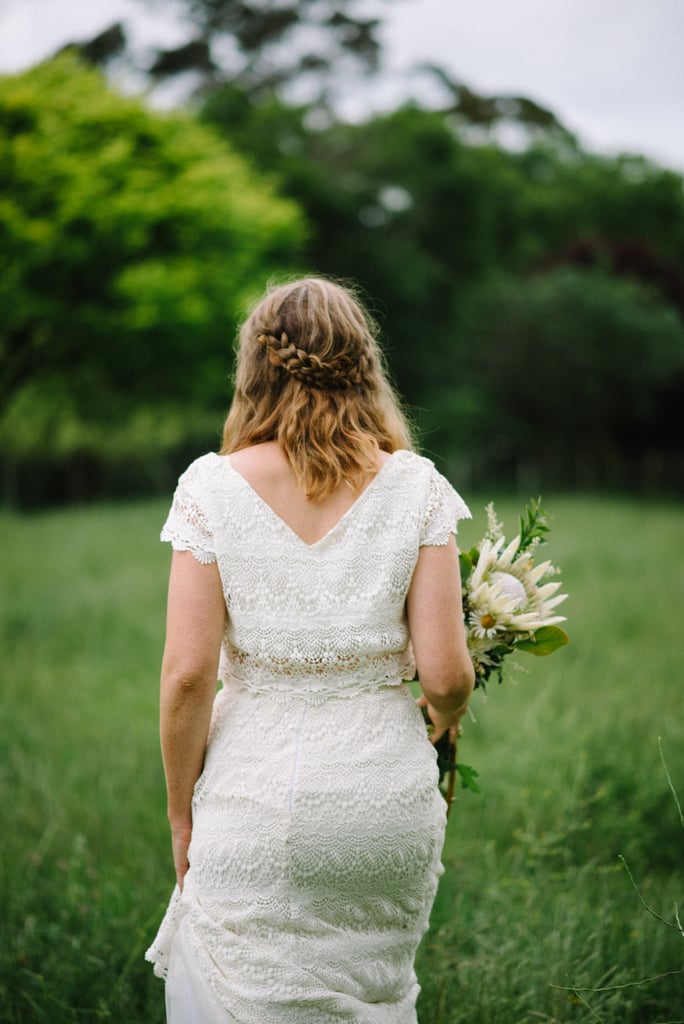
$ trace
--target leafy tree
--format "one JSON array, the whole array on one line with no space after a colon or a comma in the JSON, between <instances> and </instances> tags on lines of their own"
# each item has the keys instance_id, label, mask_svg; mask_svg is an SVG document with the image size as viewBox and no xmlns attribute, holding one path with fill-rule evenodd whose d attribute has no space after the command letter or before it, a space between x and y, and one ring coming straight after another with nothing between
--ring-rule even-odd
<instances>
[{"instance_id":1,"label":"leafy tree","mask_svg":"<svg viewBox=\"0 0 684 1024\"><path fill-rule=\"evenodd\" d=\"M378 20L355 13L360 4L354 0L300 0L275 4L265 0L176 0L176 7L185 11L193 32L193 38L179 48L159 50L148 72L154 77L164 77L186 71L198 71L210 85L223 81L231 81L252 92L277 88L288 82L312 75L319 79L329 77L333 69L339 72L339 64L349 60L370 70L376 70L379 56Z\"/></svg>"},{"instance_id":2,"label":"leafy tree","mask_svg":"<svg viewBox=\"0 0 684 1024\"><path fill-rule=\"evenodd\" d=\"M205 92L230 81L254 95L278 91L296 81L300 90L302 81L308 82L310 95L320 95L347 73L372 73L377 71L380 57L379 18L369 15L367 5L355 0L299 0L274 4L268 0L184 0L164 1L163 10L159 0L139 0L158 13L180 16L187 26L188 39L176 47L156 49L151 60L147 54L142 60L127 49L126 31L123 23L116 23L92 39L74 41L67 46L95 64L105 65L126 50L126 57L149 75L153 83L190 74L196 86Z\"/></svg>"},{"instance_id":3,"label":"leafy tree","mask_svg":"<svg viewBox=\"0 0 684 1024\"><path fill-rule=\"evenodd\" d=\"M134 457L138 445L149 453L206 427L227 404L231 341L236 318L250 292L260 291L269 274L294 258L304 229L295 205L284 200L214 133L185 115L162 116L109 90L99 74L66 55L21 75L0 79L0 409L5 459L35 450L66 457L86 452L96 460L116 452Z\"/></svg>"},{"instance_id":4,"label":"leafy tree","mask_svg":"<svg viewBox=\"0 0 684 1024\"><path fill-rule=\"evenodd\" d=\"M322 120L316 108L290 106L273 97L256 100L235 87L225 87L206 99L202 114L262 168L277 171L283 188L306 209L311 226L307 249L308 263L330 273L358 278L385 309L395 368L410 401L430 406L435 382L454 372L465 355L459 329L466 298L475 286L503 273L519 274L573 260L573 252L583 240L596 239L597 264L615 272L649 280L671 302L682 288L679 267L684 261L684 196L680 177L637 159L603 159L549 140L513 154L495 145L474 145L464 141L449 112L433 111L410 105L358 124Z\"/></svg>"},{"instance_id":5,"label":"leafy tree","mask_svg":"<svg viewBox=\"0 0 684 1024\"><path fill-rule=\"evenodd\" d=\"M322 119L317 108L288 106L275 97L256 99L233 87L225 87L207 98L202 113L263 168L276 169L284 189L304 207L310 222L306 261L329 273L360 279L383 313L392 364L403 393L416 410L427 448L454 463L468 461L484 485L490 475L510 481L528 471L538 486L540 472L557 482L666 479L663 458L681 476L671 438L678 436L675 411L684 396L681 366L684 299L684 193L680 176L635 157L603 158L584 153L557 133L519 153L465 141L450 113L407 106L356 125ZM591 381L578 398L578 380Z\"/></svg>"},{"instance_id":6,"label":"leafy tree","mask_svg":"<svg viewBox=\"0 0 684 1024\"><path fill-rule=\"evenodd\" d=\"M684 391L684 325L677 312L650 287L600 271L565 267L524 279L507 277L490 283L471 297L463 340L470 355L467 371L480 405L466 404L457 388L443 387L437 401L467 413L465 427L481 462L504 473L507 480L532 468L549 482L585 485L635 485L682 481L682 467L677 425Z\"/></svg>"},{"instance_id":7,"label":"leafy tree","mask_svg":"<svg viewBox=\"0 0 684 1024\"><path fill-rule=\"evenodd\" d=\"M203 114L236 145L249 152L260 167L276 170L282 186L306 211L310 225L306 262L324 272L360 280L368 293L380 302L391 349L392 364L408 400L416 404L428 402L431 386L453 355L454 326L463 292L499 262L509 263L511 257L500 244L501 220L514 217L521 189L507 156L493 146L481 151L462 143L441 114L410 106L356 125L335 121L320 128L309 107L293 108L274 97L257 102L231 86L208 97Z\"/></svg>"},{"instance_id":8,"label":"leafy tree","mask_svg":"<svg viewBox=\"0 0 684 1024\"><path fill-rule=\"evenodd\" d=\"M114 99L128 111L102 131L100 113L86 130L75 93L36 130L26 113L6 115L16 155L0 166L23 168L17 180L9 176L4 228L13 265L22 267L17 290L9 272L1 285L18 298L0 314L6 366L20 377L27 352L39 367L12 406L11 446L37 447L41 436L63 451L110 445L112 460L124 458L133 438L151 440L153 423L169 449L190 432L190 413L181 422L175 411L180 387L190 410L218 409L224 402L225 329L249 282L268 264L300 265L361 282L384 322L393 369L403 394L416 410L429 450L456 460L465 451L488 473L512 472L526 460L561 482L594 477L628 480L631 450L636 476L666 477L655 464L674 457L672 442L683 392L680 331L684 309L684 194L681 177L637 157L604 158L584 153L549 110L518 97L479 97L457 82L444 110L427 110L412 103L353 125L341 121L325 102L288 103L276 82L242 80L237 64L206 93L200 114L211 135L187 118L160 118L133 101ZM527 395L530 366L551 395L554 373L591 380L581 399L541 405L536 393L518 405L510 394ZM497 127L513 120L526 130L527 148L512 153L497 142ZM123 401L130 433L105 434L101 423L120 415ZM306 225L273 195L275 185L305 213ZM91 46L92 53L118 53L119 35ZM49 170L36 181L25 168L40 162ZM561 447L575 454L561 464L552 455ZM302 19L325 8L313 2L301 10ZM252 41L265 55L268 33ZM246 170L235 151L247 156L256 172ZM92 175L79 155L92 152ZM95 349L83 359L83 338ZM172 412L159 418L164 401Z\"/></svg>"},{"instance_id":9,"label":"leafy tree","mask_svg":"<svg viewBox=\"0 0 684 1024\"><path fill-rule=\"evenodd\" d=\"M503 126L515 125L526 130L528 143L553 139L569 152L577 151L578 141L550 109L525 96L508 94L488 95L476 92L462 81L455 79L441 67L433 64L425 64L420 69L431 75L442 85L447 97L447 106L438 105L438 109L463 129L482 129L480 141L496 141L496 131Z\"/></svg>"}]
</instances>

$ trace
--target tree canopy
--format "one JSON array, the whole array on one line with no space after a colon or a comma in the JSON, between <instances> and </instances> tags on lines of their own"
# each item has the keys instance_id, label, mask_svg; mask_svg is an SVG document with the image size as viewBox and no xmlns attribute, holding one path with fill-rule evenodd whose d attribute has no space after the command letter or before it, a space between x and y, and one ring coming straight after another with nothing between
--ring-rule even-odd
<instances>
[{"instance_id":1,"label":"tree canopy","mask_svg":"<svg viewBox=\"0 0 684 1024\"><path fill-rule=\"evenodd\" d=\"M523 152L509 152L497 144L465 140L450 110L427 110L412 103L354 125L335 120L320 125L306 107L294 108L275 97L256 99L228 85L206 98L202 114L262 167L277 170L283 187L306 211L311 228L305 251L307 262L325 272L358 279L381 307L392 364L401 388L425 431L426 443L440 455L461 461L464 451L483 474L515 478L517 465L540 459L551 473L542 435L577 452L557 476L560 481L638 478L654 446L670 450L671 404L682 391L684 292L684 194L681 176L636 157L609 158L587 154L554 126L548 137L535 139ZM550 397L557 414L543 417L544 431L533 438L529 431L536 412L554 392L569 396L566 405ZM503 383L508 398L538 385L540 394L532 404L502 400ZM572 417L579 408L603 439L597 445ZM575 397L584 373L598 383L578 404Z\"/></svg>"},{"instance_id":2,"label":"tree canopy","mask_svg":"<svg viewBox=\"0 0 684 1024\"><path fill-rule=\"evenodd\" d=\"M308 94L319 96L344 74L372 73L377 71L380 58L379 17L369 16L368 4L354 0L287 0L274 4L269 0L167 0L163 14L178 16L187 27L187 40L173 47L156 46L152 56L136 60L127 49L127 36L124 24L116 23L92 39L75 41L71 44L85 59L103 65L125 52L154 83L190 74L197 90L209 91L229 82L254 95L279 91L295 82L301 90L302 81L309 83ZM140 4L162 12L156 0L140 0Z\"/></svg>"},{"instance_id":3,"label":"tree canopy","mask_svg":"<svg viewBox=\"0 0 684 1024\"><path fill-rule=\"evenodd\" d=\"M684 192L682 176L637 157L588 155L546 108L517 97L479 97L455 81L443 110L410 103L350 124L323 102L293 103L275 88L216 80L194 112L161 115L108 89L103 78L69 52L23 75L0 80L0 261L0 347L5 478L20 468L19 494L24 497L37 460L51 460L64 494L110 491L113 477L143 487L153 478L168 489L171 470L187 455L212 447L229 394L230 341L248 294L261 292L271 273L319 272L360 282L382 323L392 372L421 429L426 449L483 486L550 480L559 485L684 485L677 413L684 396ZM506 149L496 130L508 117L525 131L523 148Z\"/></svg>"},{"instance_id":4,"label":"tree canopy","mask_svg":"<svg viewBox=\"0 0 684 1024\"><path fill-rule=\"evenodd\" d=\"M0 336L2 440L17 456L24 450L80 455L114 448L135 458L136 447L163 448L163 439L202 428L228 404L230 353L236 320L250 294L260 291L267 276L295 258L305 228L298 210L212 130L185 114L159 115L140 102L111 92L100 74L66 55L23 74L0 80Z\"/></svg>"}]
</instances>

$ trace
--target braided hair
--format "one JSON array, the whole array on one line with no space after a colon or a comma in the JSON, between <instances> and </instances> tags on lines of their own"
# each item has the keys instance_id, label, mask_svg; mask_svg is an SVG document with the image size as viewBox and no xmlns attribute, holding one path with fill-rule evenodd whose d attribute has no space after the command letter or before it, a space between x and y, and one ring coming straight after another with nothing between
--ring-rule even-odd
<instances>
[{"instance_id":1,"label":"braided hair","mask_svg":"<svg viewBox=\"0 0 684 1024\"><path fill-rule=\"evenodd\" d=\"M357 487L365 474L377 470L377 452L413 447L410 429L385 372L375 325L350 289L323 278L310 277L272 288L256 305L240 330L233 403L225 425L222 453L226 454L254 444L277 440L285 452L302 487L311 498L326 496L343 480Z\"/></svg>"},{"instance_id":2,"label":"braided hair","mask_svg":"<svg viewBox=\"0 0 684 1024\"><path fill-rule=\"evenodd\" d=\"M278 336L272 333L261 332L256 335L257 340L266 350L269 361L273 366L280 367L303 385L323 390L341 390L361 386L370 379L370 360L364 352L356 360L343 351L325 360L315 353L298 348L295 342L289 340L287 333L283 329Z\"/></svg>"}]
</instances>

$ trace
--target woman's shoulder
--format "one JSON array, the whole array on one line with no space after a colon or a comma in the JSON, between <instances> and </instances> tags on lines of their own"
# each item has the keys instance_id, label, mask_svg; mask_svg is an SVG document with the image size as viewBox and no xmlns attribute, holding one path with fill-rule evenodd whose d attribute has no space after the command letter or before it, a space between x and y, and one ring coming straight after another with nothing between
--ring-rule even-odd
<instances>
[{"instance_id":1,"label":"woman's shoulder","mask_svg":"<svg viewBox=\"0 0 684 1024\"><path fill-rule=\"evenodd\" d=\"M387 474L388 480L392 482L394 488L413 495L415 500L419 502L428 500L430 494L436 490L440 491L445 488L452 489L448 480L439 472L431 459L412 450L404 449L398 449L389 457L384 466L391 465L391 472Z\"/></svg>"},{"instance_id":2,"label":"woman's shoulder","mask_svg":"<svg viewBox=\"0 0 684 1024\"><path fill-rule=\"evenodd\" d=\"M391 457L398 468L397 476L399 487L412 494L420 505L427 520L439 518L451 523L471 516L468 506L450 482L436 467L432 459L409 450L399 450Z\"/></svg>"},{"instance_id":3,"label":"woman's shoulder","mask_svg":"<svg viewBox=\"0 0 684 1024\"><path fill-rule=\"evenodd\" d=\"M179 484L191 485L202 481L214 475L221 466L223 461L222 457L217 452L208 452L194 459L181 474L179 478Z\"/></svg>"},{"instance_id":4,"label":"woman's shoulder","mask_svg":"<svg viewBox=\"0 0 684 1024\"><path fill-rule=\"evenodd\" d=\"M423 479L427 482L436 477L440 477L445 479L437 469L433 461L429 458L409 449L398 449L391 456L392 460L399 469L405 476Z\"/></svg>"}]
</instances>

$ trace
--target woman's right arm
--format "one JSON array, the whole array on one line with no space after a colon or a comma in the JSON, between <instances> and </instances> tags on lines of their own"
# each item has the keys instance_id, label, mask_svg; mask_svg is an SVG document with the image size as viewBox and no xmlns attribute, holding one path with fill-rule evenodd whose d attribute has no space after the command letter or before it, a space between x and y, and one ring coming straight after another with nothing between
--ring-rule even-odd
<instances>
[{"instance_id":1,"label":"woman's right arm","mask_svg":"<svg viewBox=\"0 0 684 1024\"><path fill-rule=\"evenodd\" d=\"M192 827L192 797L194 786L202 770L215 692L226 610L217 563L202 564L188 551L174 551L169 584L166 639L161 675L160 728L162 752L167 787L168 815L172 833L172 844L178 883L181 890L187 866L187 853Z\"/></svg>"},{"instance_id":2,"label":"woman's right arm","mask_svg":"<svg viewBox=\"0 0 684 1024\"><path fill-rule=\"evenodd\" d=\"M407 599L407 612L409 631L415 656L420 683L435 730L432 736L433 743L448 730L455 730L472 691L475 677L472 663L467 649L462 607L460 575L457 546L453 534L446 545L428 545L421 547Z\"/></svg>"}]
</instances>

